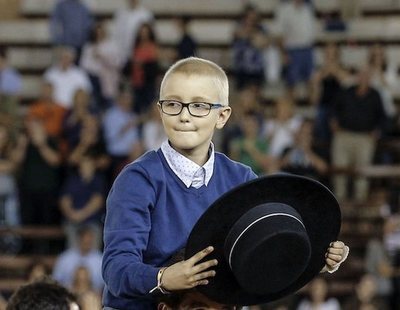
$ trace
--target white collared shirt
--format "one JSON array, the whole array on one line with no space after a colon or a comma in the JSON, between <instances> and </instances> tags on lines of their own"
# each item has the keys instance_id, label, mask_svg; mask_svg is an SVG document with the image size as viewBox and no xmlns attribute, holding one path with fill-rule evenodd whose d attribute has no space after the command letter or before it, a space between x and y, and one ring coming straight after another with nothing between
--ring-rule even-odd
<instances>
[{"instance_id":1,"label":"white collared shirt","mask_svg":"<svg viewBox=\"0 0 400 310\"><path fill-rule=\"evenodd\" d=\"M191 185L196 188L200 188L203 184L207 186L211 178L213 173L215 153L214 155L214 146L212 142L209 151L209 158L206 163L202 166L200 166L178 152L171 147L168 141L164 141L161 146L161 150L163 153L169 166L178 177L185 185L188 189Z\"/></svg>"}]
</instances>

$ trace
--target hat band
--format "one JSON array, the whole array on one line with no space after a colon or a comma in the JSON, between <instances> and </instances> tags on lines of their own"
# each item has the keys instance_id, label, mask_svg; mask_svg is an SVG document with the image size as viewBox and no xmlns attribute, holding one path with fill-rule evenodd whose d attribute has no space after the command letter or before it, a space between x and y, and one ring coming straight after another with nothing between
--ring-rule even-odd
<instances>
[{"instance_id":1,"label":"hat band","mask_svg":"<svg viewBox=\"0 0 400 310\"><path fill-rule=\"evenodd\" d=\"M249 224L239 235L234 242L231 248L228 259L228 262L231 269L232 270L231 260L234 249L237 243L244 233L252 226L258 222L266 218L274 216L286 216L294 219L298 221L304 228L305 230L305 227L302 221L296 217L292 215L285 213L274 213L272 214L266 215L259 218Z\"/></svg>"}]
</instances>

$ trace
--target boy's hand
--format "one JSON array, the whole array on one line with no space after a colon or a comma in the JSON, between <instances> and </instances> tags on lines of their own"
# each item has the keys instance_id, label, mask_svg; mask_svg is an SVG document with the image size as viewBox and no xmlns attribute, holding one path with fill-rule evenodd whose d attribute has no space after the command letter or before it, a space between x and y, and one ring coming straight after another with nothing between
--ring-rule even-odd
<instances>
[{"instance_id":1,"label":"boy's hand","mask_svg":"<svg viewBox=\"0 0 400 310\"><path fill-rule=\"evenodd\" d=\"M209 270L209 268L214 266L218 264L217 260L210 260L197 264L200 261L214 250L211 246L197 253L187 260L179 262L166 268L163 273L161 282L162 284L162 288L168 291L172 291L192 288L201 285L207 285L208 283L207 277L208 278L215 276L215 270Z\"/></svg>"},{"instance_id":2,"label":"boy's hand","mask_svg":"<svg viewBox=\"0 0 400 310\"><path fill-rule=\"evenodd\" d=\"M321 272L327 272L332 273L339 269L340 264L344 262L347 258L349 251L349 247L345 245L342 241L336 241L331 243L326 253L326 261L325 259L326 264L324 268L323 268Z\"/></svg>"}]
</instances>

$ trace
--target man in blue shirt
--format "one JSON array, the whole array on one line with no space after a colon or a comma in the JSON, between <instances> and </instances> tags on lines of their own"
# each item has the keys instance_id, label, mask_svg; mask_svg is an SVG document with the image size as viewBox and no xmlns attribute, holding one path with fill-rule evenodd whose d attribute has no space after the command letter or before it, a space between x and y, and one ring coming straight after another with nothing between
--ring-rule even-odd
<instances>
[{"instance_id":1,"label":"man in blue shirt","mask_svg":"<svg viewBox=\"0 0 400 310\"><path fill-rule=\"evenodd\" d=\"M51 15L50 28L53 44L57 45L73 47L77 53L76 63L79 63L80 54L83 46L87 41L94 22L90 10L79 0L62 0L57 3Z\"/></svg>"}]
</instances>

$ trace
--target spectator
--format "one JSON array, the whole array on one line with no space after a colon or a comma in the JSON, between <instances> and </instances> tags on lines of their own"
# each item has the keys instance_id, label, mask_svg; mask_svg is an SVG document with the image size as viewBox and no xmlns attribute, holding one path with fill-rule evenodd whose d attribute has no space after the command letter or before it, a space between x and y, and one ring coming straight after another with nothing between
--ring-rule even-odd
<instances>
[{"instance_id":1,"label":"spectator","mask_svg":"<svg viewBox=\"0 0 400 310\"><path fill-rule=\"evenodd\" d=\"M153 19L153 14L149 10L145 8L140 4L140 0L127 0L127 8L122 8L118 11L116 13L113 18L113 23L114 29L112 36L117 48L121 53L122 63L126 63L131 56L131 51L134 51L136 39L136 36L139 30L140 26L144 23L150 23Z\"/></svg>"},{"instance_id":2,"label":"spectator","mask_svg":"<svg viewBox=\"0 0 400 310\"><path fill-rule=\"evenodd\" d=\"M287 62L286 67L286 81L289 87L291 96L293 97L295 88L300 82L304 82L308 83L314 68L313 51L315 36L316 23L312 6L303 0L291 0L281 4L276 13L277 19L277 24L278 32L281 38L281 45Z\"/></svg>"},{"instance_id":3,"label":"spectator","mask_svg":"<svg viewBox=\"0 0 400 310\"><path fill-rule=\"evenodd\" d=\"M15 153L19 151L19 145L16 146L12 143L10 130L4 125L0 124L0 226L15 226L20 224L19 202L17 185L15 175L17 167L17 163L15 161L16 154Z\"/></svg>"},{"instance_id":4,"label":"spectator","mask_svg":"<svg viewBox=\"0 0 400 310\"><path fill-rule=\"evenodd\" d=\"M66 47L60 47L57 51L58 62L47 70L44 75L44 79L53 85L54 91L54 100L66 109L70 109L72 107L74 94L78 89L82 89L88 92L92 91L90 81L86 73L81 69L74 65L74 61L76 53L73 49ZM67 0L70 1L77 1L75 0Z\"/></svg>"},{"instance_id":5,"label":"spectator","mask_svg":"<svg viewBox=\"0 0 400 310\"><path fill-rule=\"evenodd\" d=\"M326 280L320 277L318 277L308 284L308 293L309 297L302 300L298 306L296 310L311 310L315 309L322 310L339 310L341 309L339 301L335 298L328 298L328 286Z\"/></svg>"},{"instance_id":6,"label":"spectator","mask_svg":"<svg viewBox=\"0 0 400 310\"><path fill-rule=\"evenodd\" d=\"M68 159L68 163L73 167L77 167L86 155L92 156L95 163L95 167L100 172L105 172L109 168L110 162L110 158L107 153L104 138L103 133L100 129L100 122L96 117L92 116L87 116L82 123L79 133L79 140L78 144L74 147L70 149Z\"/></svg>"},{"instance_id":7,"label":"spectator","mask_svg":"<svg viewBox=\"0 0 400 310\"><path fill-rule=\"evenodd\" d=\"M101 297L99 293L93 289L93 287L90 272L85 266L80 266L75 270L74 275L73 284L71 290L78 298L78 302L82 310L102 310L101 301Z\"/></svg>"},{"instance_id":8,"label":"spectator","mask_svg":"<svg viewBox=\"0 0 400 310\"><path fill-rule=\"evenodd\" d=\"M9 66L7 62L7 53L5 48L0 46L0 96L16 96L20 93L22 85L21 78L18 72L14 69Z\"/></svg>"},{"instance_id":9,"label":"spectator","mask_svg":"<svg viewBox=\"0 0 400 310\"><path fill-rule=\"evenodd\" d=\"M300 127L302 120L299 116L294 115L294 105L293 101L289 98L281 98L276 101L275 106L275 114L273 118L266 120L265 129L265 135L269 141L270 149L269 153L276 158L280 158L283 154L285 149L293 146L295 133Z\"/></svg>"},{"instance_id":10,"label":"spectator","mask_svg":"<svg viewBox=\"0 0 400 310\"><path fill-rule=\"evenodd\" d=\"M237 88L242 89L248 85L254 85L258 87L262 86L264 82L265 69L264 62L264 49L267 45L266 33L259 21L258 13L254 7L249 6L245 8L244 15L235 32L233 46L233 65L235 73Z\"/></svg>"},{"instance_id":11,"label":"spectator","mask_svg":"<svg viewBox=\"0 0 400 310\"><path fill-rule=\"evenodd\" d=\"M48 309L55 310L63 310L67 309L72 310L79 310L75 296L59 284L49 279L43 279L20 287L11 297L5 310L19 310L23 309L38 310Z\"/></svg>"},{"instance_id":12,"label":"spectator","mask_svg":"<svg viewBox=\"0 0 400 310\"><path fill-rule=\"evenodd\" d=\"M62 133L62 125L64 117L65 117L66 109L53 100L53 86L49 82L43 81L41 89L41 95L38 101L36 101L29 106L27 114L27 119L34 119L42 123L46 132L46 134L52 137L60 137Z\"/></svg>"},{"instance_id":13,"label":"spectator","mask_svg":"<svg viewBox=\"0 0 400 310\"><path fill-rule=\"evenodd\" d=\"M65 220L65 227L67 235L68 247L75 247L77 244L77 230L83 225L92 227L93 231L96 235L96 248L99 248L101 237L101 224L103 213L104 202L105 180L103 175L96 173L96 162L94 157L84 154L80 160L77 173L72 173L67 176L62 188L60 200L60 208Z\"/></svg>"},{"instance_id":14,"label":"spectator","mask_svg":"<svg viewBox=\"0 0 400 310\"><path fill-rule=\"evenodd\" d=\"M103 120L103 125L107 151L111 158L111 166L112 174L114 177L128 161L132 149L140 147L140 140L138 127L140 123L140 119L136 114L132 112L132 95L127 91L122 91L119 96L114 106L109 109L105 114Z\"/></svg>"},{"instance_id":15,"label":"spectator","mask_svg":"<svg viewBox=\"0 0 400 310\"><path fill-rule=\"evenodd\" d=\"M58 257L53 270L53 278L68 288L72 288L75 272L79 266L85 266L90 273L94 290L99 291L103 288L104 284L101 274L101 267L102 255L100 251L95 248L95 235L93 231L90 227L81 227L78 232L78 243L77 247L67 249Z\"/></svg>"},{"instance_id":16,"label":"spectator","mask_svg":"<svg viewBox=\"0 0 400 310\"><path fill-rule=\"evenodd\" d=\"M335 168L343 168L360 167L370 165L373 159L376 143L385 122L385 115L380 95L375 89L370 86L370 71L364 69L359 72L357 85L351 87L341 92L335 103L334 114L331 122L334 134L334 136L331 150L332 154L332 162ZM354 199L358 202L363 202L367 199L369 186L367 178L362 177L356 177L354 185ZM338 174L334 176L334 189L336 196L339 200L343 200L347 198L347 179L345 175Z\"/></svg>"},{"instance_id":17,"label":"spectator","mask_svg":"<svg viewBox=\"0 0 400 310\"><path fill-rule=\"evenodd\" d=\"M240 91L236 97L238 99L231 105L233 106L232 113L230 120L227 124L225 128L226 128L222 138L222 148L226 154L232 151L229 149L231 141L242 136L243 134L241 131L240 121L242 116L250 112L255 112L260 122L262 123L264 119L265 110L261 102L259 89L253 85L251 86L249 85ZM216 132L215 137L218 139L219 132ZM264 123L261 128L264 132ZM217 145L218 140L213 142Z\"/></svg>"},{"instance_id":18,"label":"spectator","mask_svg":"<svg viewBox=\"0 0 400 310\"><path fill-rule=\"evenodd\" d=\"M186 58L192 56L196 56L197 54L197 43L195 39L193 38L189 32L188 26L190 22L190 18L188 17L182 17L178 19L178 26L180 29L181 33L181 37L176 49L177 49L177 58L179 59Z\"/></svg>"},{"instance_id":19,"label":"spectator","mask_svg":"<svg viewBox=\"0 0 400 310\"><path fill-rule=\"evenodd\" d=\"M329 124L333 111L336 98L339 94L343 86L350 80L350 75L340 63L340 52L336 44L332 43L328 43L324 48L323 57L323 62L320 68L317 69L312 76L310 100L313 105L317 106L317 113L315 123L314 134L318 145L325 149L329 148L332 136L331 130Z\"/></svg>"},{"instance_id":20,"label":"spectator","mask_svg":"<svg viewBox=\"0 0 400 310\"><path fill-rule=\"evenodd\" d=\"M384 232L383 241L384 249L391 263L391 267L388 274L391 278L392 290L393 290L391 295L390 302L393 309L398 309L400 306L400 214L394 214L387 218L384 225Z\"/></svg>"},{"instance_id":21,"label":"spectator","mask_svg":"<svg viewBox=\"0 0 400 310\"><path fill-rule=\"evenodd\" d=\"M378 296L384 300L390 300L390 296L394 296L393 288L391 279L394 274L394 269L392 265L392 258L388 254L388 252L384 245L383 240L384 236L382 230L383 229L378 229L379 233L377 236L370 239L367 244L365 256L365 269L374 279L376 283L376 292ZM389 221L386 220L388 225Z\"/></svg>"},{"instance_id":22,"label":"spectator","mask_svg":"<svg viewBox=\"0 0 400 310\"><path fill-rule=\"evenodd\" d=\"M0 45L0 121L7 124L12 130L12 135L15 137L22 124L21 124L19 116L19 104L18 97L20 93L22 87L22 83L21 78L18 72L14 69L10 67L7 61L7 56L6 49Z\"/></svg>"},{"instance_id":23,"label":"spectator","mask_svg":"<svg viewBox=\"0 0 400 310\"><path fill-rule=\"evenodd\" d=\"M89 38L89 34L93 23L93 18L89 10L81 0L62 0L57 2L51 15L50 24L50 29L53 44L59 46L69 46L74 48L76 52L76 60L78 64L82 48Z\"/></svg>"},{"instance_id":24,"label":"spectator","mask_svg":"<svg viewBox=\"0 0 400 310\"><path fill-rule=\"evenodd\" d=\"M328 171L328 164L313 150L313 138L312 134L313 130L313 124L311 120L304 120L295 134L295 140L294 145L286 150L281 162L282 170L291 173L307 176L319 180Z\"/></svg>"},{"instance_id":25,"label":"spectator","mask_svg":"<svg viewBox=\"0 0 400 310\"><path fill-rule=\"evenodd\" d=\"M374 310L388 310L387 304L376 295L376 283L373 277L368 274L364 274L361 278L357 284L355 289L355 293L345 302L343 306L343 310L365 309Z\"/></svg>"},{"instance_id":26,"label":"spectator","mask_svg":"<svg viewBox=\"0 0 400 310\"><path fill-rule=\"evenodd\" d=\"M234 160L238 161L251 167L257 175L262 175L275 170L276 168L274 158L268 155L268 145L266 139L261 138L261 125L257 113L253 112L248 112L242 116L240 122L241 131L244 135L232 141L230 149L231 150L230 157Z\"/></svg>"},{"instance_id":27,"label":"spectator","mask_svg":"<svg viewBox=\"0 0 400 310\"><path fill-rule=\"evenodd\" d=\"M67 113L64 119L63 126L63 131L69 150L73 149L79 144L81 132L84 123L88 118L93 117L90 107L90 96L85 90L81 89L77 89L74 95L73 99L73 103L71 109Z\"/></svg>"},{"instance_id":28,"label":"spectator","mask_svg":"<svg viewBox=\"0 0 400 310\"><path fill-rule=\"evenodd\" d=\"M97 109L103 111L111 105L117 94L120 78L120 70L122 66L122 62L119 51L113 41L108 38L106 27L102 21L94 25L92 32L92 37L90 42L84 46L82 57L80 63L81 67L87 71L92 85L94 99Z\"/></svg>"},{"instance_id":29,"label":"spectator","mask_svg":"<svg viewBox=\"0 0 400 310\"><path fill-rule=\"evenodd\" d=\"M156 81L158 73L158 64L159 50L153 28L150 24L143 24L139 29L136 39L134 51L131 59L132 63L131 72L131 82L133 89L135 104L134 109L137 114L142 114L148 111L155 98L156 88Z\"/></svg>"},{"instance_id":30,"label":"spectator","mask_svg":"<svg viewBox=\"0 0 400 310\"><path fill-rule=\"evenodd\" d=\"M384 47L380 44L375 44L369 48L369 57L368 61L371 71L371 84L380 94L386 115L389 119L393 119L397 113L397 110L394 103L393 91L397 90L400 85L399 80L397 76L397 67L391 60L390 62L387 56L386 56Z\"/></svg>"},{"instance_id":31,"label":"spectator","mask_svg":"<svg viewBox=\"0 0 400 310\"><path fill-rule=\"evenodd\" d=\"M21 147L17 160L20 166L19 181L20 197L22 212L22 222L26 225L32 224L41 225L54 225L60 222L56 204L58 191L60 182L60 169L61 158L59 150L59 141L53 137L49 137L46 133L43 125L36 120L26 120L27 138L22 137Z\"/></svg>"}]
</instances>

